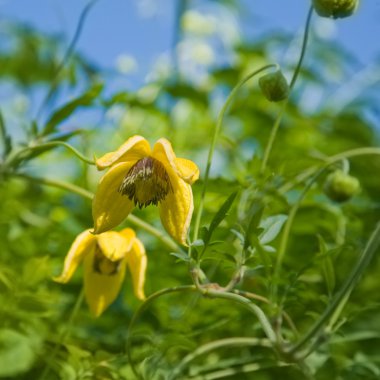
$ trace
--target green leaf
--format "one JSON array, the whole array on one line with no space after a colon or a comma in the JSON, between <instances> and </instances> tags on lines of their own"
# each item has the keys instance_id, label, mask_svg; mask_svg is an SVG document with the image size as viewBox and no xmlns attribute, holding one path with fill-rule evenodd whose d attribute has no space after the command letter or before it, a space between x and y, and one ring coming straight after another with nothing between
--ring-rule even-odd
<instances>
[{"instance_id":1,"label":"green leaf","mask_svg":"<svg viewBox=\"0 0 380 380\"><path fill-rule=\"evenodd\" d=\"M269 217L263 221L260 225L264 230L262 234L261 234L259 238L261 245L265 245L271 242L277 237L281 230L281 229L288 217L287 215L286 215L281 214Z\"/></svg>"},{"instance_id":2,"label":"green leaf","mask_svg":"<svg viewBox=\"0 0 380 380\"><path fill-rule=\"evenodd\" d=\"M0 329L0 377L13 376L24 373L32 367L35 357L37 353L34 348L31 340L26 336L16 331L9 329Z\"/></svg>"},{"instance_id":3,"label":"green leaf","mask_svg":"<svg viewBox=\"0 0 380 380\"><path fill-rule=\"evenodd\" d=\"M320 254L322 255L322 270L323 274L326 284L329 295L331 296L334 290L336 283L336 279L333 261L331 255L332 250L328 250L325 242L322 236L318 235L319 247Z\"/></svg>"},{"instance_id":4,"label":"green leaf","mask_svg":"<svg viewBox=\"0 0 380 380\"><path fill-rule=\"evenodd\" d=\"M189 262L190 260L189 256L186 253L182 252L172 252L169 254L178 258L178 259L182 261Z\"/></svg>"},{"instance_id":5,"label":"green leaf","mask_svg":"<svg viewBox=\"0 0 380 380\"><path fill-rule=\"evenodd\" d=\"M83 107L92 105L94 101L99 95L103 88L103 84L96 84L82 95L67 103L52 114L46 124L42 132L42 136L49 134L55 131L56 127L63 121L73 114L79 107Z\"/></svg>"},{"instance_id":6,"label":"green leaf","mask_svg":"<svg viewBox=\"0 0 380 380\"><path fill-rule=\"evenodd\" d=\"M251 208L250 215L250 220L246 231L244 245L244 250L245 250L250 246L252 245L252 241L253 237L252 235L258 235L260 231L258 227L264 210L264 206L262 202L260 201L256 201Z\"/></svg>"},{"instance_id":7,"label":"green leaf","mask_svg":"<svg viewBox=\"0 0 380 380\"><path fill-rule=\"evenodd\" d=\"M205 244L206 246L209 242L214 231L225 218L235 199L237 194L237 192L233 192L227 199L223 204L219 210L214 216L209 226L207 235L205 237Z\"/></svg>"}]
</instances>

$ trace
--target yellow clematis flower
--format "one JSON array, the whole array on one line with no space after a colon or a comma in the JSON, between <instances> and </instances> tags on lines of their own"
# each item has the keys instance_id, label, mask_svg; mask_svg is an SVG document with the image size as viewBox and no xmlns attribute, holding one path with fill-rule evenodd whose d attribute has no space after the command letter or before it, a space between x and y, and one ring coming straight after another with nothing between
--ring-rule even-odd
<instances>
[{"instance_id":1,"label":"yellow clematis flower","mask_svg":"<svg viewBox=\"0 0 380 380\"><path fill-rule=\"evenodd\" d=\"M153 204L158 206L162 224L170 235L181 244L186 245L186 238L193 211L193 197L191 185L199 178L199 169L192 161L176 157L169 141L164 138L158 139L152 150L147 140L140 136L133 136L126 141L117 151L108 153L95 161L99 170L109 168L108 172L101 178L93 201L92 210L94 222L94 233L98 234L113 228L122 222L136 205L141 208Z\"/></svg>"},{"instance_id":2,"label":"yellow clematis flower","mask_svg":"<svg viewBox=\"0 0 380 380\"><path fill-rule=\"evenodd\" d=\"M55 281L62 283L67 283L82 260L84 264L84 288L86 300L93 315L97 317L101 315L106 308L115 300L119 292L124 279L127 265L131 274L134 292L135 296L141 300L145 299L144 291L145 275L147 264L147 259L144 247L140 240L136 238L135 232L131 228L126 228L119 232L109 231L98 235L94 235L88 230L84 231L76 237L65 259L63 271L59 277L54 278Z\"/></svg>"}]
</instances>

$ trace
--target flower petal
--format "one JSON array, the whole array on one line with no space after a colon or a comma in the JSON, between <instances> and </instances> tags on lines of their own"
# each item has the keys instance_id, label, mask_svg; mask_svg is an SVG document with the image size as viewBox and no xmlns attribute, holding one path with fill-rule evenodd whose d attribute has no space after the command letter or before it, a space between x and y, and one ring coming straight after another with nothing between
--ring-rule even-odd
<instances>
[{"instance_id":1,"label":"flower petal","mask_svg":"<svg viewBox=\"0 0 380 380\"><path fill-rule=\"evenodd\" d=\"M181 158L176 158L175 163L176 161L176 165L177 171L180 177L185 181L190 184L193 184L199 177L199 169L197 165L192 161L187 159Z\"/></svg>"},{"instance_id":2,"label":"flower petal","mask_svg":"<svg viewBox=\"0 0 380 380\"><path fill-rule=\"evenodd\" d=\"M96 317L100 316L103 312L116 298L121 288L121 286L125 276L126 260L121 260L118 270L113 274L103 274L95 271L94 259L95 260L94 251L91 254L86 256L84 260L84 287L86 300L92 314Z\"/></svg>"},{"instance_id":3,"label":"flower petal","mask_svg":"<svg viewBox=\"0 0 380 380\"><path fill-rule=\"evenodd\" d=\"M96 161L97 168L100 170L104 170L106 168L121 162L136 161L142 158L150 155L151 151L150 146L148 141L141 136L135 135L127 140L117 151L107 153L98 159Z\"/></svg>"},{"instance_id":4,"label":"flower petal","mask_svg":"<svg viewBox=\"0 0 380 380\"><path fill-rule=\"evenodd\" d=\"M96 235L98 244L102 252L105 257L113 262L120 260L125 258L127 252L131 249L133 241L132 239L128 239L122 234L118 232L114 231L108 231L101 234Z\"/></svg>"},{"instance_id":5,"label":"flower petal","mask_svg":"<svg viewBox=\"0 0 380 380\"><path fill-rule=\"evenodd\" d=\"M133 165L134 161L115 164L100 180L92 205L92 211L94 223L94 233L97 234L104 232L111 229L121 223L127 216L133 207L133 202L126 196L121 194L118 190L125 176Z\"/></svg>"},{"instance_id":6,"label":"flower petal","mask_svg":"<svg viewBox=\"0 0 380 380\"><path fill-rule=\"evenodd\" d=\"M52 279L57 282L63 283L67 283L71 278L77 267L82 260L84 256L92 252L96 244L96 239L94 235L90 233L90 230L86 230L77 236L72 244L70 249L65 259L63 273L59 276Z\"/></svg>"},{"instance_id":7,"label":"flower petal","mask_svg":"<svg viewBox=\"0 0 380 380\"><path fill-rule=\"evenodd\" d=\"M145 275L147 264L147 258L144 247L142 243L139 239L135 238L132 247L131 251L127 254L127 264L129 268L131 274L134 293L137 298L141 300L145 299L144 289L145 279Z\"/></svg>"},{"instance_id":8,"label":"flower petal","mask_svg":"<svg viewBox=\"0 0 380 380\"><path fill-rule=\"evenodd\" d=\"M187 234L193 211L193 196L191 186L180 178L171 170L168 171L173 191L169 192L164 200L161 201L159 207L161 222L167 231L175 240L184 245L188 245L186 243Z\"/></svg>"},{"instance_id":9,"label":"flower petal","mask_svg":"<svg viewBox=\"0 0 380 380\"><path fill-rule=\"evenodd\" d=\"M191 184L196 181L199 177L199 170L196 164L189 160L182 158L177 158L173 150L170 142L164 138L160 138L155 144L153 148L152 156L158 160L163 163L166 168L171 167L176 174L188 183Z\"/></svg>"}]
</instances>

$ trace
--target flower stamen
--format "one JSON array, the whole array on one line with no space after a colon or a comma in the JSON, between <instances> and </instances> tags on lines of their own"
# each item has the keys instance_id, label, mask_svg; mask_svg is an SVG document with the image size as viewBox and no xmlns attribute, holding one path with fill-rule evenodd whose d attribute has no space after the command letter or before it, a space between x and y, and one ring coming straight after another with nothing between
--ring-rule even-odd
<instances>
[{"instance_id":1,"label":"flower stamen","mask_svg":"<svg viewBox=\"0 0 380 380\"><path fill-rule=\"evenodd\" d=\"M113 261L109 259L105 256L104 255L101 249L97 244L96 246L93 261L93 268L94 272L104 275L110 276L115 275L119 271L121 263L122 260Z\"/></svg>"},{"instance_id":2,"label":"flower stamen","mask_svg":"<svg viewBox=\"0 0 380 380\"><path fill-rule=\"evenodd\" d=\"M133 201L140 208L145 207L151 204L158 205L159 202L165 199L169 191L173 191L169 176L163 164L159 161L151 157L144 157L131 167L121 184L118 191L123 195L127 195L129 199Z\"/></svg>"}]
</instances>

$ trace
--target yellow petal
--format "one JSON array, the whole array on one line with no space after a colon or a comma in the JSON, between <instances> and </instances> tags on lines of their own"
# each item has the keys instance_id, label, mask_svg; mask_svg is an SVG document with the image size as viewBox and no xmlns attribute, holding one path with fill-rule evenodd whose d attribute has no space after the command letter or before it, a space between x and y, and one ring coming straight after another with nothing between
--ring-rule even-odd
<instances>
[{"instance_id":1,"label":"yellow petal","mask_svg":"<svg viewBox=\"0 0 380 380\"><path fill-rule=\"evenodd\" d=\"M120 234L130 242L131 245L136 237L136 234L134 230L130 228L125 228L118 232Z\"/></svg>"},{"instance_id":2,"label":"yellow petal","mask_svg":"<svg viewBox=\"0 0 380 380\"><path fill-rule=\"evenodd\" d=\"M176 158L175 154L172 148L171 144L167 139L163 138L160 138L155 144L152 151L152 156L161 162L166 166L168 166L172 168L176 171L176 161L175 163Z\"/></svg>"},{"instance_id":3,"label":"yellow petal","mask_svg":"<svg viewBox=\"0 0 380 380\"><path fill-rule=\"evenodd\" d=\"M96 265L94 265L94 251L91 254L86 256L84 260L84 286L86 301L93 315L96 317L100 316L103 312L116 298L121 288L121 286L125 276L126 260L121 260L118 270L113 274L104 274L100 273L95 270Z\"/></svg>"},{"instance_id":4,"label":"yellow petal","mask_svg":"<svg viewBox=\"0 0 380 380\"><path fill-rule=\"evenodd\" d=\"M161 222L167 231L175 240L184 245L188 245L186 243L187 234L193 211L193 196L191 186L180 178L170 169L168 172L173 190L169 192L165 199L160 203L159 207Z\"/></svg>"},{"instance_id":5,"label":"yellow petal","mask_svg":"<svg viewBox=\"0 0 380 380\"><path fill-rule=\"evenodd\" d=\"M100 180L92 205L92 211L94 223L94 233L98 234L111 229L121 223L127 216L133 207L133 202L126 196L121 194L118 190L125 176L133 165L135 162L127 162L117 164L109 169L109 170Z\"/></svg>"},{"instance_id":6,"label":"yellow petal","mask_svg":"<svg viewBox=\"0 0 380 380\"><path fill-rule=\"evenodd\" d=\"M160 138L153 147L152 156L158 160L163 163L166 168L171 167L176 174L188 183L192 184L194 182L199 178L199 170L196 164L189 160L181 158L177 158L175 154L169 141L164 138Z\"/></svg>"},{"instance_id":7,"label":"yellow petal","mask_svg":"<svg viewBox=\"0 0 380 380\"><path fill-rule=\"evenodd\" d=\"M117 151L107 153L100 158L96 160L97 169L101 170L121 162L136 161L144 157L149 156L151 152L149 143L141 136L135 135L127 140Z\"/></svg>"},{"instance_id":8,"label":"yellow petal","mask_svg":"<svg viewBox=\"0 0 380 380\"><path fill-rule=\"evenodd\" d=\"M176 161L176 165L177 173L178 171L180 177L188 183L191 184L198 180L199 176L199 169L196 164L192 161L187 159L181 158L176 158L175 163Z\"/></svg>"},{"instance_id":9,"label":"yellow petal","mask_svg":"<svg viewBox=\"0 0 380 380\"><path fill-rule=\"evenodd\" d=\"M145 248L139 239L135 238L130 252L128 252L127 259L127 264L129 268L131 274L134 293L137 298L141 300L145 299L144 289L145 279L145 275L147 264L147 257L145 252Z\"/></svg>"},{"instance_id":10,"label":"yellow petal","mask_svg":"<svg viewBox=\"0 0 380 380\"><path fill-rule=\"evenodd\" d=\"M98 244L104 256L108 259L114 262L123 259L128 251L131 249L133 241L132 239L128 239L122 234L118 232L114 231L108 231L101 234L96 235Z\"/></svg>"},{"instance_id":11,"label":"yellow petal","mask_svg":"<svg viewBox=\"0 0 380 380\"><path fill-rule=\"evenodd\" d=\"M85 255L90 254L94 247L96 243L96 239L94 235L90 233L90 230L86 230L77 236L72 245L65 259L63 272L59 277L55 277L53 280L62 283L67 283L71 278L77 267L82 260Z\"/></svg>"}]
</instances>

